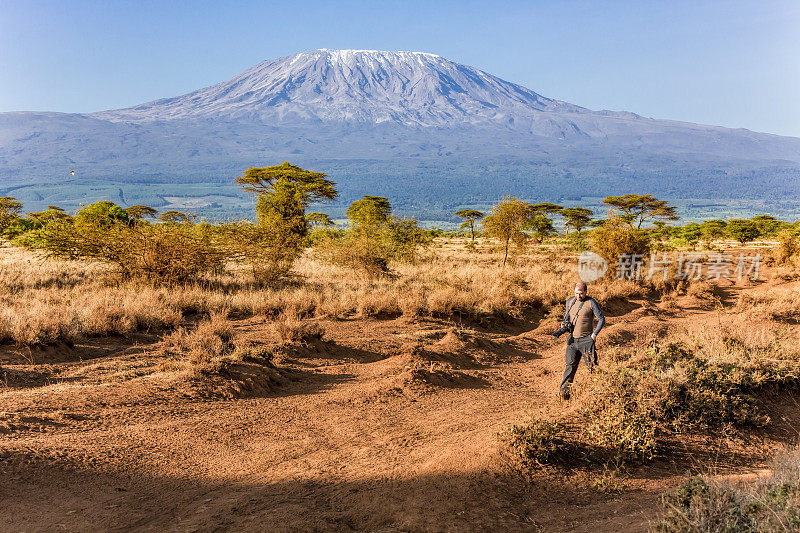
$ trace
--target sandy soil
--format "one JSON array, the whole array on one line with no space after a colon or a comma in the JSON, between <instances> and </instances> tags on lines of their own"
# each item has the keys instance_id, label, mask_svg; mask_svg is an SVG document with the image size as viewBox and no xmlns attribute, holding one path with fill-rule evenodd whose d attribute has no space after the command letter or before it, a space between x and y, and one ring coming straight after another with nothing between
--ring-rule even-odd
<instances>
[{"instance_id":1,"label":"sandy soil","mask_svg":"<svg viewBox=\"0 0 800 533\"><path fill-rule=\"evenodd\" d=\"M323 321L325 339L287 352L277 364L283 377L268 391L235 398L206 397L168 373L153 370L158 357L155 336L94 340L80 346L29 351L6 346L0 353L7 384L0 390L0 529L7 531L243 531L645 531L659 515L659 494L681 482L688 471L713 462L724 475L747 475L762 468L771 451L800 425L796 410L787 409L781 416L782 428L754 439L750 445L720 453L705 443L684 443L683 448L647 467L631 470L621 493L609 494L592 489L580 473L524 480L506 471L499 457L497 433L532 414L554 414L577 405L559 402L555 394L563 369L563 342L554 343L546 334L557 326L557 319L534 315L508 323L469 324L448 320L390 318ZM718 320L718 312L687 297L669 308L647 300L611 303L607 308L609 324L598 344L601 353L613 345L661 334L671 324ZM237 336L268 343L270 333L264 319L236 321ZM722 303L731 303L750 286L725 288L721 293ZM576 380L591 379L582 366Z\"/></svg>"}]
</instances>

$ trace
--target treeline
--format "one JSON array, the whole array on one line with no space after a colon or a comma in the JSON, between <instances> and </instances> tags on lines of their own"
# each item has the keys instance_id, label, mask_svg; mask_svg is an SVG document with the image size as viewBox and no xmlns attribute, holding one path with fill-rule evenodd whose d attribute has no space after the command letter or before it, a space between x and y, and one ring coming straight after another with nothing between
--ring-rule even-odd
<instances>
[{"instance_id":1,"label":"treeline","mask_svg":"<svg viewBox=\"0 0 800 533\"><path fill-rule=\"evenodd\" d=\"M306 247L313 247L321 256L334 263L360 270L373 277L389 273L389 261L417 261L420 249L443 231L421 229L415 219L392 216L392 207L387 197L367 195L351 204L347 211L348 228L338 229L325 213L307 212L312 203L332 201L339 195L335 185L324 173L306 170L286 162L270 167L250 168L235 181L255 198L256 221L238 220L213 224L173 210L159 214L154 208L140 204L124 208L106 200L91 204L71 214L56 206L21 217L22 204L13 197L0 197L0 234L17 244L45 252L54 257L97 261L113 265L123 277L143 277L160 282L184 282L221 271L230 262L248 265L255 279L269 284L284 277ZM655 248L664 249L672 242L692 246L728 237L743 243L762 237L780 238L789 257L800 249L800 227L763 214L750 220L715 220L670 227L666 222L678 220L675 208L651 195L627 194L603 199L609 210L606 218L594 219L592 210L578 206L565 207L554 203L531 203L505 195L487 214L473 209L457 210L472 249L479 231L500 242L505 264L512 249L521 250L530 241L539 243L556 235L554 217L561 216L573 246L591 248L613 262L620 254L643 254Z\"/></svg>"},{"instance_id":2,"label":"treeline","mask_svg":"<svg viewBox=\"0 0 800 533\"><path fill-rule=\"evenodd\" d=\"M192 281L203 275L220 272L230 261L248 265L257 281L271 283L284 277L305 248L312 245L332 261L378 275L388 272L389 260L416 261L418 247L431 241L433 234L420 228L414 219L393 217L388 197L367 196L353 203L348 211L351 226L346 230L335 230L331 220L324 213L307 213L311 203L335 200L338 194L334 184L324 173L311 171L284 162L280 165L249 169L236 180L238 185L255 196L256 221L244 220L216 223L200 221L185 213L170 211L159 214L151 206L137 205L123 208L110 201L101 201L81 208L73 215L56 206L49 206L46 210L21 216L22 204L13 197L0 197L0 232L6 239L30 249L41 250L56 258L92 260L113 265L123 277L141 277L165 283Z\"/></svg>"},{"instance_id":3,"label":"treeline","mask_svg":"<svg viewBox=\"0 0 800 533\"><path fill-rule=\"evenodd\" d=\"M679 220L675 207L650 195L627 194L607 197L602 202L609 207L606 218L593 219L593 210L579 206L567 207L552 203L540 203L532 204L510 196L503 197L488 214L472 209L461 210L453 213L462 219L461 229L466 231L470 239L468 246L473 246L481 225L486 236L498 239L503 247L505 264L512 244L520 251L529 241L538 243L557 234L554 228L554 216L561 216L568 236L573 229L572 244L580 248L592 248L608 260L614 260L622 254L644 254L655 250L664 251L684 246L694 248L701 242L707 247L720 239L731 239L743 244L762 238L779 240L785 257L793 255L800 249L800 222L791 223L779 220L769 215L759 215L750 219L712 220L671 227L667 222ZM644 223L652 223L652 227L642 228ZM588 235L581 231L589 227Z\"/></svg>"}]
</instances>

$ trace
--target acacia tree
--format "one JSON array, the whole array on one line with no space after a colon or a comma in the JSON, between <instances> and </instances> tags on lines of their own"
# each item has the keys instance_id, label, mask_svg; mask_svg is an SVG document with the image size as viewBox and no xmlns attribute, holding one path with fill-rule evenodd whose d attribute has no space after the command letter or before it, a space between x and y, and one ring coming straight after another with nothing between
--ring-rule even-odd
<instances>
[{"instance_id":1,"label":"acacia tree","mask_svg":"<svg viewBox=\"0 0 800 533\"><path fill-rule=\"evenodd\" d=\"M327 214L320 212L313 212L305 215L306 222L308 226L312 228L316 228L329 227L334 226L334 223Z\"/></svg>"},{"instance_id":2,"label":"acacia tree","mask_svg":"<svg viewBox=\"0 0 800 533\"><path fill-rule=\"evenodd\" d=\"M554 224L551 216L561 212L562 206L557 204L546 202L530 205L531 216L525 225L525 229L532 231L536 240L540 242L546 237L554 233Z\"/></svg>"},{"instance_id":3,"label":"acacia tree","mask_svg":"<svg viewBox=\"0 0 800 533\"><path fill-rule=\"evenodd\" d=\"M243 175L236 178L237 184L247 191L256 195L257 227L247 227L248 238L242 241L242 252L252 264L255 277L269 282L286 273L302 248L303 238L308 234L309 222L306 217L306 209L314 202L335 199L338 194L333 181L326 179L325 173L305 170L286 161L279 165L247 169Z\"/></svg>"},{"instance_id":4,"label":"acacia tree","mask_svg":"<svg viewBox=\"0 0 800 533\"><path fill-rule=\"evenodd\" d=\"M159 218L162 222L169 223L186 223L190 221L190 217L185 213L175 210L168 210L161 214Z\"/></svg>"},{"instance_id":5,"label":"acacia tree","mask_svg":"<svg viewBox=\"0 0 800 533\"><path fill-rule=\"evenodd\" d=\"M157 214L157 210L151 207L144 205L133 205L124 209L125 211L133 221L137 222L141 220L145 217L155 218Z\"/></svg>"},{"instance_id":6,"label":"acacia tree","mask_svg":"<svg viewBox=\"0 0 800 533\"><path fill-rule=\"evenodd\" d=\"M726 234L725 230L727 225L727 221L716 219L712 220L703 221L700 225L701 234L703 239L706 243L706 246L710 246L711 242L717 239L723 238Z\"/></svg>"},{"instance_id":7,"label":"acacia tree","mask_svg":"<svg viewBox=\"0 0 800 533\"><path fill-rule=\"evenodd\" d=\"M333 181L326 179L325 173L305 170L286 161L279 165L258 168L254 167L247 169L244 175L236 178L236 182L245 190L256 195L256 212L260 223L280 227L290 235L304 237L309 229L304 215L307 207L315 202L335 199L338 195Z\"/></svg>"},{"instance_id":8,"label":"acacia tree","mask_svg":"<svg viewBox=\"0 0 800 533\"><path fill-rule=\"evenodd\" d=\"M15 198L11 197L0 197L0 232L4 231L14 222L19 218L19 214L22 208L22 203Z\"/></svg>"},{"instance_id":9,"label":"acacia tree","mask_svg":"<svg viewBox=\"0 0 800 533\"><path fill-rule=\"evenodd\" d=\"M541 242L544 238L554 234L554 225L552 220L547 215L532 213L529 219L525 222L524 229L532 232L537 243Z\"/></svg>"},{"instance_id":10,"label":"acacia tree","mask_svg":"<svg viewBox=\"0 0 800 533\"><path fill-rule=\"evenodd\" d=\"M359 200L355 201L348 207L346 214L350 222L350 229L344 242L344 246L336 249L334 261L362 270L372 277L384 275L389 272L390 249L386 240L381 238L381 231L389 222L391 215L391 205L387 197L365 195Z\"/></svg>"},{"instance_id":11,"label":"acacia tree","mask_svg":"<svg viewBox=\"0 0 800 533\"><path fill-rule=\"evenodd\" d=\"M626 221L633 227L635 223L637 229L640 229L642 224L646 220L660 219L669 220L679 220L675 207L669 206L667 202L663 200L659 200L650 194L643 195L627 194L621 196L610 196L605 198L602 202L617 209L621 212L621 218Z\"/></svg>"},{"instance_id":12,"label":"acacia tree","mask_svg":"<svg viewBox=\"0 0 800 533\"><path fill-rule=\"evenodd\" d=\"M34 224L40 227L56 220L70 219L71 218L62 208L55 206L48 206L48 209L38 212L30 212L27 216Z\"/></svg>"},{"instance_id":13,"label":"acacia tree","mask_svg":"<svg viewBox=\"0 0 800 533\"><path fill-rule=\"evenodd\" d=\"M101 201L84 207L78 211L74 217L70 217L57 208L46 210L61 215L20 236L17 241L24 246L47 251L51 256L72 259L81 259L101 262L114 265L123 277L138 276L153 282L185 282L195 280L199 275L220 269L226 259L224 247L216 240L212 226L208 224L132 224L126 211L110 201Z\"/></svg>"},{"instance_id":14,"label":"acacia tree","mask_svg":"<svg viewBox=\"0 0 800 533\"><path fill-rule=\"evenodd\" d=\"M474 230L475 222L481 220L485 215L483 212L472 209L463 209L456 212L454 214L464 220L460 226L461 229L469 228L471 235L471 241L474 245L475 239L475 234Z\"/></svg>"},{"instance_id":15,"label":"acacia tree","mask_svg":"<svg viewBox=\"0 0 800 533\"><path fill-rule=\"evenodd\" d=\"M346 215L353 225L353 228L360 231L368 231L375 230L382 224L388 221L391 211L391 205L387 197L364 195L361 199L354 202L347 209Z\"/></svg>"},{"instance_id":16,"label":"acacia tree","mask_svg":"<svg viewBox=\"0 0 800 533\"><path fill-rule=\"evenodd\" d=\"M785 223L769 215L757 215L751 219L758 225L760 235L767 236L775 236Z\"/></svg>"},{"instance_id":17,"label":"acacia tree","mask_svg":"<svg viewBox=\"0 0 800 533\"><path fill-rule=\"evenodd\" d=\"M568 207L561 209L560 213L565 221L565 225L567 228L571 227L577 231L579 236L582 229L590 224L593 211L589 209L581 207Z\"/></svg>"},{"instance_id":18,"label":"acacia tree","mask_svg":"<svg viewBox=\"0 0 800 533\"><path fill-rule=\"evenodd\" d=\"M353 202L346 212L351 225L341 238L331 240L322 249L332 262L358 269L372 277L378 277L389 273L389 260L416 262L417 248L430 242L430 238L418 225L414 218L399 218L391 215L391 206L388 198L366 195L361 199Z\"/></svg>"},{"instance_id":19,"label":"acacia tree","mask_svg":"<svg viewBox=\"0 0 800 533\"><path fill-rule=\"evenodd\" d=\"M692 248L693 251L696 246L702 235L702 230L701 225L695 222L691 222L679 229L679 234Z\"/></svg>"},{"instance_id":20,"label":"acacia tree","mask_svg":"<svg viewBox=\"0 0 800 533\"><path fill-rule=\"evenodd\" d=\"M726 230L727 234L741 244L754 240L760 235L760 232L757 223L751 220L737 219L732 219L727 222Z\"/></svg>"},{"instance_id":21,"label":"acacia tree","mask_svg":"<svg viewBox=\"0 0 800 533\"><path fill-rule=\"evenodd\" d=\"M483 219L482 223L488 235L501 241L504 248L504 257L503 264L506 265L510 243L514 243L520 247L526 242L527 236L523 231L535 215L530 204L511 196L504 196L499 203L493 206L489 214Z\"/></svg>"},{"instance_id":22,"label":"acacia tree","mask_svg":"<svg viewBox=\"0 0 800 533\"><path fill-rule=\"evenodd\" d=\"M563 208L562 206L557 204L546 202L534 204L529 208L536 214L549 215L556 214L560 213Z\"/></svg>"},{"instance_id":23,"label":"acacia tree","mask_svg":"<svg viewBox=\"0 0 800 533\"><path fill-rule=\"evenodd\" d=\"M129 220L129 215L123 208L110 201L101 201L85 206L76 213L75 222L75 226L82 226L100 228L108 228L116 224L127 224Z\"/></svg>"}]
</instances>

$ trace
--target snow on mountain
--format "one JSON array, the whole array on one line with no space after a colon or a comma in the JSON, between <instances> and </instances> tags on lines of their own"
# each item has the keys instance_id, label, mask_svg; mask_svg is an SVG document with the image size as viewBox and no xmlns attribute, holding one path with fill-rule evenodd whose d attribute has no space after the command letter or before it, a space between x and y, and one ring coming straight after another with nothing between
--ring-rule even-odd
<instances>
[{"instance_id":1,"label":"snow on mountain","mask_svg":"<svg viewBox=\"0 0 800 533\"><path fill-rule=\"evenodd\" d=\"M523 116L531 117L542 111L577 112L586 111L580 107L544 97L519 85L507 82L480 70L453 62L433 54L417 52L392 52L361 50L328 50L322 49L262 62L227 81L177 97L164 99L121 110L94 113L93 117L115 121L142 122L188 118L220 118L286 122L299 120L352 121L371 123L394 122L407 125L430 126L500 122Z\"/></svg>"}]
</instances>

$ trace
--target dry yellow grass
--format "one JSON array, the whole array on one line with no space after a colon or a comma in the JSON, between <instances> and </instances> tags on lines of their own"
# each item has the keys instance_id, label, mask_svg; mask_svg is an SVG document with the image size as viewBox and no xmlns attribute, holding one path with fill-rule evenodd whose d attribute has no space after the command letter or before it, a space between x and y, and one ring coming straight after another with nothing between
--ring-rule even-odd
<instances>
[{"instance_id":1,"label":"dry yellow grass","mask_svg":"<svg viewBox=\"0 0 800 533\"><path fill-rule=\"evenodd\" d=\"M791 323L800 321L800 286L794 285L790 287L770 287L742 295L737 303L737 309L753 317L764 318Z\"/></svg>"},{"instance_id":2,"label":"dry yellow grass","mask_svg":"<svg viewBox=\"0 0 800 533\"><path fill-rule=\"evenodd\" d=\"M309 251L296 262L291 280L278 287L264 287L254 282L248 269L231 264L226 272L188 284L158 286L135 280L122 280L106 267L78 262L48 260L31 252L8 246L0 248L0 296L3 304L0 313L0 341L29 345L71 342L89 336L125 335L138 331L159 331L176 329L187 318L221 313L233 317L262 315L272 317L288 313L301 317L332 318L390 316L432 316L470 318L485 316L520 316L525 310L558 304L570 293L576 279L575 258L543 247L516 257L504 267L499 253L484 245L473 251L468 250L458 241L442 241L431 247L425 259L414 264L392 264L393 276L370 278L356 271L324 262ZM644 294L659 287L642 285L630 281L612 280L594 283L591 294L601 301Z\"/></svg>"}]
</instances>

